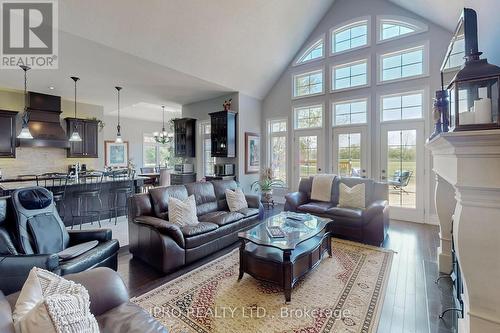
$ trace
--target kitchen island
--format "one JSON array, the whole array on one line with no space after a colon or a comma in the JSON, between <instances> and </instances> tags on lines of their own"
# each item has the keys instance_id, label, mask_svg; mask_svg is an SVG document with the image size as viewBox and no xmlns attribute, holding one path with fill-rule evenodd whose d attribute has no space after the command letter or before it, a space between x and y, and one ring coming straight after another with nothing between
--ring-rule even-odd
<instances>
[{"instance_id":1,"label":"kitchen island","mask_svg":"<svg viewBox=\"0 0 500 333\"><path fill-rule=\"evenodd\" d=\"M140 193L142 187L146 178L142 177L124 178L117 178L105 176L102 181L100 196L102 204L102 209L98 200L94 200L92 210L99 210L101 221L114 217L114 213L111 209L114 205L114 196L113 189L127 187L131 187L133 193ZM70 178L67 183L65 194L64 204L59 207L60 214L66 226L78 225L82 218L73 218L73 215L76 210L78 200L75 196L75 193L81 192L85 186L82 182L81 178L79 182L76 179ZM0 196L8 196L13 192L18 189L35 186L37 185L36 178L25 178L21 180L12 179L0 180ZM120 201L118 205L123 207L127 205L125 196L121 195L118 200ZM85 219L84 223L96 221L98 219L89 217ZM119 217L126 214L126 210L122 209L118 213ZM55 190L50 186L46 186L50 190Z\"/></svg>"}]
</instances>

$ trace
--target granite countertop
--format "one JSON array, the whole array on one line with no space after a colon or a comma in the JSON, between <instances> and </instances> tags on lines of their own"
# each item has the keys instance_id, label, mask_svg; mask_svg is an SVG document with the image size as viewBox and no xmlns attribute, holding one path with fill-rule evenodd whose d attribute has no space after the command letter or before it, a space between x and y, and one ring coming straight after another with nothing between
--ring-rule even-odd
<instances>
[{"instance_id":1,"label":"granite countertop","mask_svg":"<svg viewBox=\"0 0 500 333\"><path fill-rule=\"evenodd\" d=\"M27 187L37 186L36 180L27 180L15 181L9 180L6 182L0 181L0 189L5 191L9 191ZM105 176L107 177L103 177L103 183L119 182L128 181L145 180L149 178L143 177L137 176L133 178L115 178ZM69 179L67 185L68 186L77 186L81 184L80 182L76 182L75 179Z\"/></svg>"}]
</instances>

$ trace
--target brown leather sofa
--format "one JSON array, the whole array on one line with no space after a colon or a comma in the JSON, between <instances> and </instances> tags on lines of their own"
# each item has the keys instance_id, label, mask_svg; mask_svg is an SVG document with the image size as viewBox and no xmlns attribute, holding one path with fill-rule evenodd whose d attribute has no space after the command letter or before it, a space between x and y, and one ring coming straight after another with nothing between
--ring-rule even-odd
<instances>
[{"instance_id":1,"label":"brown leather sofa","mask_svg":"<svg viewBox=\"0 0 500 333\"><path fill-rule=\"evenodd\" d=\"M167 333L168 331L146 311L133 303L129 302L129 296L126 288L118 273L108 268L101 267L93 269L89 271L64 276L65 279L72 280L83 285L88 290L90 298L90 310L98 322L101 333ZM11 315L20 292L5 296L0 290L0 332L5 333L15 333Z\"/></svg>"},{"instance_id":2,"label":"brown leather sofa","mask_svg":"<svg viewBox=\"0 0 500 333\"><path fill-rule=\"evenodd\" d=\"M164 273L169 273L183 266L215 252L237 241L237 232L253 227L258 223L263 214L263 208L259 197L255 195L245 195L249 208L234 212L229 211L225 196L225 189L236 189L239 185L234 181L219 181L199 182L183 185L177 185L150 189L149 193L133 195L129 200L128 210L130 252L136 257ZM183 200L190 195L195 195L199 225L182 227L168 221L168 198L173 197Z\"/></svg>"},{"instance_id":3,"label":"brown leather sofa","mask_svg":"<svg viewBox=\"0 0 500 333\"><path fill-rule=\"evenodd\" d=\"M314 201L310 199L313 177L300 179L298 192L290 193L286 195L285 211L291 211L311 214L324 217L332 218L334 222L330 224L331 231L333 236L344 238L368 244L379 246L383 243L386 237L389 223L388 189L386 184L380 183L370 179L340 177L336 177L333 183L331 194L331 200L327 202ZM338 207L339 197L339 185L341 182L350 187L361 183L365 183L365 209L347 208Z\"/></svg>"}]
</instances>

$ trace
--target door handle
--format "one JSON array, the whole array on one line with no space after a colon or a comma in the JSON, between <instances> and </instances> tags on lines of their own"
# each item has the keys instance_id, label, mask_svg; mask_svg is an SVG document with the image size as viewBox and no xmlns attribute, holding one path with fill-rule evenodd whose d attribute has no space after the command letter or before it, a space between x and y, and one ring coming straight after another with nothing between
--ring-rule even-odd
<instances>
[{"instance_id":1,"label":"door handle","mask_svg":"<svg viewBox=\"0 0 500 333\"><path fill-rule=\"evenodd\" d=\"M318 168L318 171L322 171L322 169L320 168Z\"/></svg>"}]
</instances>

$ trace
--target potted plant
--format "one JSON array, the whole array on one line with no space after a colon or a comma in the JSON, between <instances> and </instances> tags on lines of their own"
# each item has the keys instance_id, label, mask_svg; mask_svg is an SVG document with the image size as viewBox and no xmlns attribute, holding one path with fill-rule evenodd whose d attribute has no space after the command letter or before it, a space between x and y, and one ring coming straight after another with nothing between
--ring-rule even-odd
<instances>
[{"instance_id":1,"label":"potted plant","mask_svg":"<svg viewBox=\"0 0 500 333\"><path fill-rule=\"evenodd\" d=\"M286 185L282 180L274 178L272 169L268 167L263 170L258 181L256 181L251 185L251 189L257 192L261 192L263 199L263 201L267 202L271 202L272 200L273 188L280 186L282 187Z\"/></svg>"}]
</instances>

